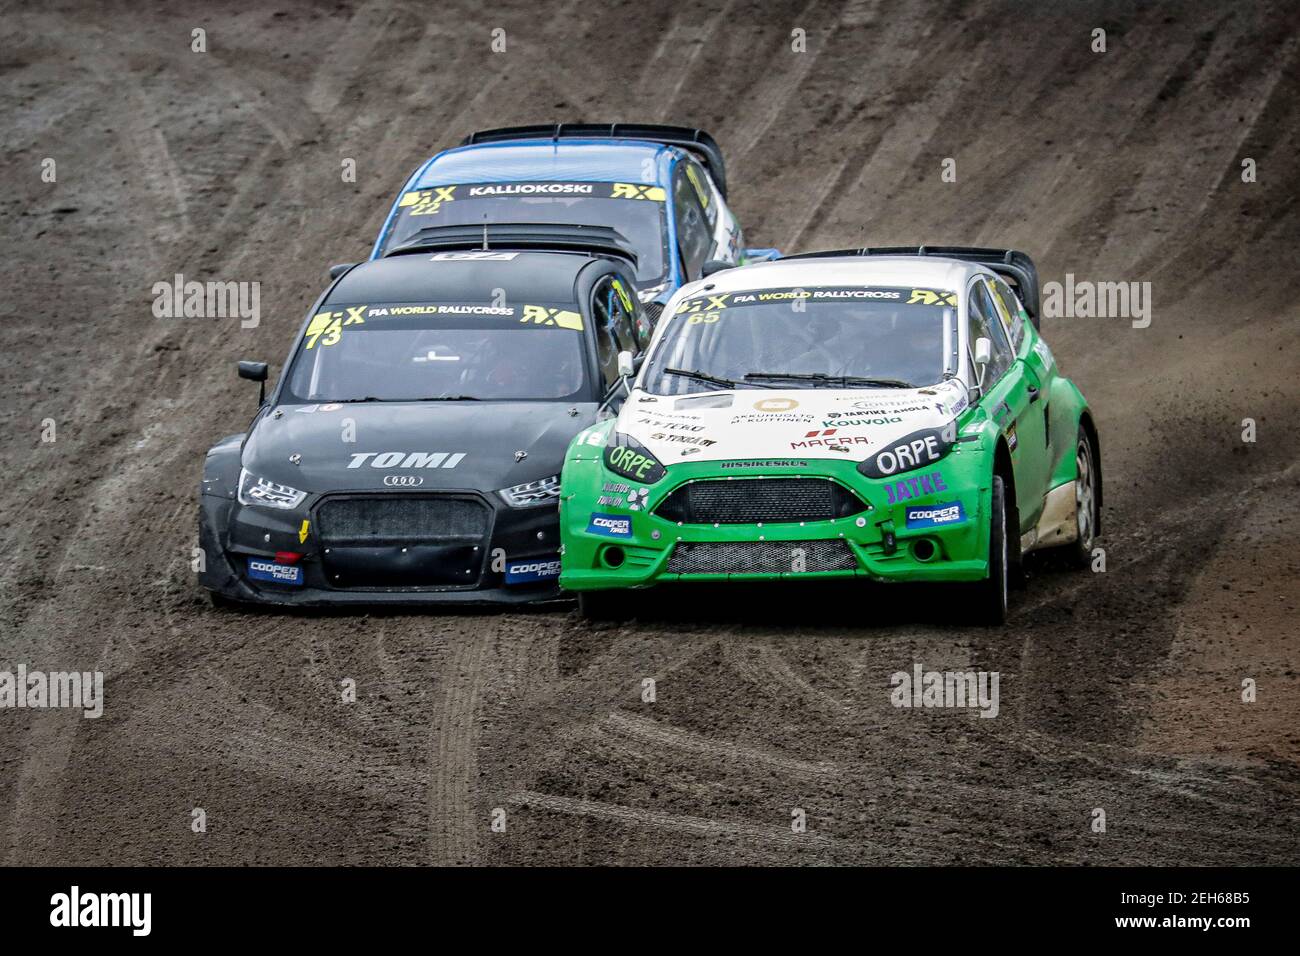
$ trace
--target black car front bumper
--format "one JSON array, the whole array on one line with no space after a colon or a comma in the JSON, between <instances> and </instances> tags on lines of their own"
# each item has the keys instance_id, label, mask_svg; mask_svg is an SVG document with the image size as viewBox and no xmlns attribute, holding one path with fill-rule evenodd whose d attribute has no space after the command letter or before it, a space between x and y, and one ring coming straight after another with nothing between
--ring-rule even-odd
<instances>
[{"instance_id":1,"label":"black car front bumper","mask_svg":"<svg viewBox=\"0 0 1300 956\"><path fill-rule=\"evenodd\" d=\"M200 495L201 586L229 600L288 606L480 604L519 604L558 599L559 512L555 504L513 509L495 496L473 491L415 493L404 491L315 495L293 512L241 505L232 497L210 494ZM250 576L250 558L265 578L268 568L286 580L269 582Z\"/></svg>"}]
</instances>

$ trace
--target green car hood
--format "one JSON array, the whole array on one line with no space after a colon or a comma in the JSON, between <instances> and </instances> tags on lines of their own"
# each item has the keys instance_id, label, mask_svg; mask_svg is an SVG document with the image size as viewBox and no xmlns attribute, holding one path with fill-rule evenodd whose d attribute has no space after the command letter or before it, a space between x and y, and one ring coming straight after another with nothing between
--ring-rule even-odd
<instances>
[{"instance_id":1,"label":"green car hood","mask_svg":"<svg viewBox=\"0 0 1300 956\"><path fill-rule=\"evenodd\" d=\"M637 441L664 464L745 459L826 459L854 462L922 429L941 428L954 420L967 406L966 390L959 382L952 381L917 389L854 388L750 389L705 392L676 396L651 395L635 388L619 414L614 430Z\"/></svg>"}]
</instances>

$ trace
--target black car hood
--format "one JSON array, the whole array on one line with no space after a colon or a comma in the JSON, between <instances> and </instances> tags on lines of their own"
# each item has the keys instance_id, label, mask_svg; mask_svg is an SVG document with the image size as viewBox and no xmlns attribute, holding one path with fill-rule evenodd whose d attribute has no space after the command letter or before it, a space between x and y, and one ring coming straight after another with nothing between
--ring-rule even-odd
<instances>
[{"instance_id":1,"label":"black car hood","mask_svg":"<svg viewBox=\"0 0 1300 956\"><path fill-rule=\"evenodd\" d=\"M343 491L469 489L492 491L559 474L566 448L576 434L596 420L596 403L470 401L439 403L405 403L385 402L282 406L261 418L251 432L242 454L242 465L258 476L311 493Z\"/></svg>"}]
</instances>

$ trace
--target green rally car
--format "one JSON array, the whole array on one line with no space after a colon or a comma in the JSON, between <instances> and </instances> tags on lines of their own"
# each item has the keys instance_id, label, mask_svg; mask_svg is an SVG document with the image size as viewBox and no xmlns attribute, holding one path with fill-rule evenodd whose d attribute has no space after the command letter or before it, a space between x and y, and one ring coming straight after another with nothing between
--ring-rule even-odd
<instances>
[{"instance_id":1,"label":"green rally car","mask_svg":"<svg viewBox=\"0 0 1300 956\"><path fill-rule=\"evenodd\" d=\"M584 616L609 617L627 613L629 590L668 582L862 578L879 581L950 582L971 592L967 606L981 623L1001 624L1007 617L1008 582L1018 577L1022 555L1035 548L1059 548L1078 566L1088 563L1100 531L1101 476L1098 434L1085 398L1061 373L1038 328L1039 294L1036 269L1024 253L995 249L915 247L815 253L715 273L681 288L669 302L636 380L626 355L627 396L608 418L580 432L569 448L561 479L562 587L577 593Z\"/></svg>"}]
</instances>

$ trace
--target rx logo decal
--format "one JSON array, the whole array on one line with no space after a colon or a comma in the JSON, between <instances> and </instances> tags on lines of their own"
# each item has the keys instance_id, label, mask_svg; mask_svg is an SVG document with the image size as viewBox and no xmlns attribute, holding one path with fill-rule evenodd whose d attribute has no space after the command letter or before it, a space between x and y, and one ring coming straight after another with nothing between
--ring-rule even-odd
<instances>
[{"instance_id":1,"label":"rx logo decal","mask_svg":"<svg viewBox=\"0 0 1300 956\"><path fill-rule=\"evenodd\" d=\"M454 200L455 186L445 186L405 193L399 202L399 208L410 208L410 215L414 216L434 214L438 212L442 203Z\"/></svg>"},{"instance_id":2,"label":"rx logo decal","mask_svg":"<svg viewBox=\"0 0 1300 956\"><path fill-rule=\"evenodd\" d=\"M662 201L666 200L666 191L661 187L656 186L622 183L614 183L611 198Z\"/></svg>"},{"instance_id":3,"label":"rx logo decal","mask_svg":"<svg viewBox=\"0 0 1300 956\"><path fill-rule=\"evenodd\" d=\"M575 311L553 308L537 305L524 305L520 323L550 326L556 326L580 331L584 328L581 314Z\"/></svg>"},{"instance_id":4,"label":"rx logo decal","mask_svg":"<svg viewBox=\"0 0 1300 956\"><path fill-rule=\"evenodd\" d=\"M923 289L913 289L907 304L938 305L957 306L956 293Z\"/></svg>"},{"instance_id":5,"label":"rx logo decal","mask_svg":"<svg viewBox=\"0 0 1300 956\"><path fill-rule=\"evenodd\" d=\"M698 298L682 304L677 311L679 315L685 313L690 314L702 312L710 312L725 309L728 293L709 295L705 298Z\"/></svg>"}]
</instances>

